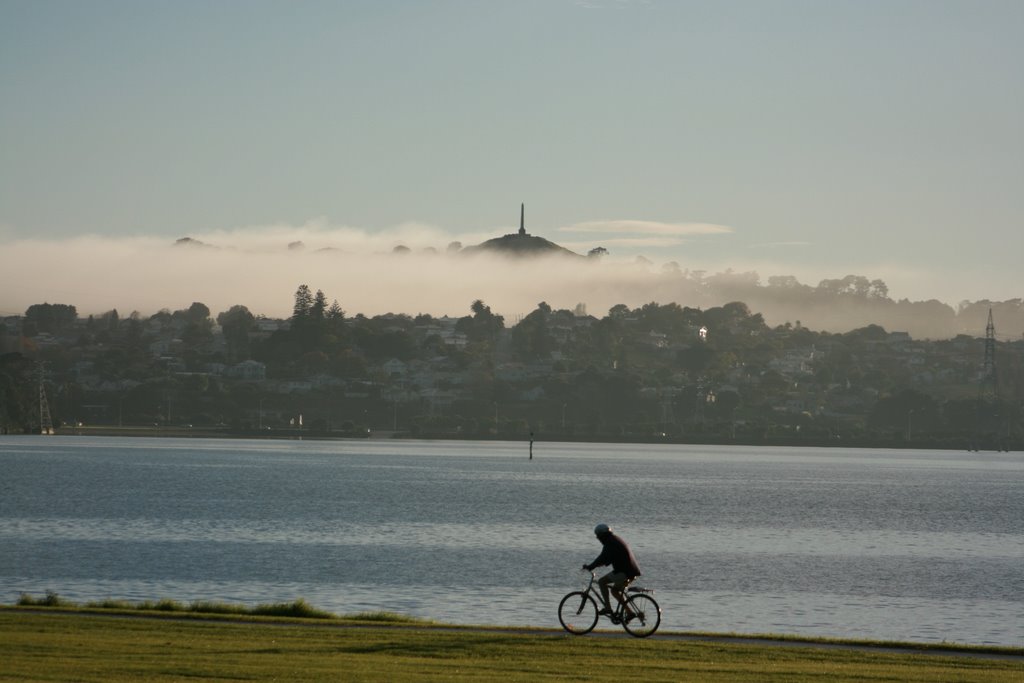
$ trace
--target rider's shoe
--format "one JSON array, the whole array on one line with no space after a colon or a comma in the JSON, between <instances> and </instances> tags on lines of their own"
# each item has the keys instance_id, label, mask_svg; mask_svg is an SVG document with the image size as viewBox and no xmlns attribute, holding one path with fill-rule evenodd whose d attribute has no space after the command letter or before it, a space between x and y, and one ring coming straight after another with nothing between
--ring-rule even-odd
<instances>
[{"instance_id":1,"label":"rider's shoe","mask_svg":"<svg viewBox=\"0 0 1024 683\"><path fill-rule=\"evenodd\" d=\"M599 616L613 616L613 612L609 609L607 608L603 608L598 611Z\"/></svg>"},{"instance_id":2,"label":"rider's shoe","mask_svg":"<svg viewBox=\"0 0 1024 683\"><path fill-rule=\"evenodd\" d=\"M636 619L638 615L636 614L626 614L624 617L624 623L629 623L635 619Z\"/></svg>"}]
</instances>

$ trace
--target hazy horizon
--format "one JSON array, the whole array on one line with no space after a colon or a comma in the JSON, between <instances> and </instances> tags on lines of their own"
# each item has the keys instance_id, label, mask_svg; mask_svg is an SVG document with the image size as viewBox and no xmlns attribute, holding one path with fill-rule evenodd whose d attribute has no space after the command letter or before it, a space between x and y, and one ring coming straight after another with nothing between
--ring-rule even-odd
<instances>
[{"instance_id":1,"label":"hazy horizon","mask_svg":"<svg viewBox=\"0 0 1024 683\"><path fill-rule=\"evenodd\" d=\"M627 265L642 255L658 268L669 261L694 272L755 271L762 278L791 274L807 285L852 274L883 280L896 300L1006 300L1024 297L1020 263L1024 248L1024 3L1007 0L829 0L524 0L482 3L453 0L288 3L254 0L243 3L0 0L0 312L18 314L33 302L71 303L83 312L178 309L200 299L214 310L238 302L267 315L285 314L298 283L322 289L352 312L464 313L477 297L511 320L543 300L562 308L582 302L599 315L607 304L674 300L671 293ZM400 244L443 251L452 240L468 246L517 229L521 202L526 203L526 230L583 254L600 245L610 252L600 269L521 272L495 267L463 270L417 258L395 273L371 256ZM161 251L186 236L237 251L217 257ZM350 251L329 262L312 254L320 247ZM306 242L306 255L286 252L292 241Z\"/></svg>"},{"instance_id":2,"label":"hazy horizon","mask_svg":"<svg viewBox=\"0 0 1024 683\"><path fill-rule=\"evenodd\" d=\"M162 309L181 310L196 301L206 304L214 315L238 303L269 317L289 317L295 290L301 283L319 289L351 315L392 313L466 316L472 301L480 298L510 323L545 301L555 309L585 304L589 313L601 317L616 303L636 307L651 302L697 306L663 268L673 262L681 271L756 272L763 286L772 275L790 275L813 288L823 279L836 279L852 274L886 281L891 299L938 300L955 307L968 296L947 299L926 293L929 285L952 292L957 282L907 278L908 269L880 266L840 273L765 261L730 264L698 264L657 259L659 248L650 245L646 264L634 256L617 256L613 246L601 261L537 257L523 260L485 254L449 256L446 249L454 241L466 247L517 229L511 225L474 233L448 233L435 226L408 224L389 230L373 232L349 227L332 227L321 221L301 226L276 226L183 235L203 245L181 245L161 237L113 237L87 236L55 240L19 240L6 243L1 314L20 315L32 303L74 304L83 317L117 309L123 317L135 311L147 316ZM583 255L593 247L604 246L602 225L571 226L544 236ZM730 230L721 226L647 226L643 229L687 238L729 235ZM409 254L393 254L397 245L409 247Z\"/></svg>"}]
</instances>

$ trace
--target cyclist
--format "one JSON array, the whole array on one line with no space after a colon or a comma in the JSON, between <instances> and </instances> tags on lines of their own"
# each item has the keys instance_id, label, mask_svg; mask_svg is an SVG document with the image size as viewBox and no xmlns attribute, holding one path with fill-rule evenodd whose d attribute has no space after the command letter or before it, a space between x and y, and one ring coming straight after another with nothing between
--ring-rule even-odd
<instances>
[{"instance_id":1,"label":"cyclist","mask_svg":"<svg viewBox=\"0 0 1024 683\"><path fill-rule=\"evenodd\" d=\"M599 523L593 531L603 546L601 553L592 563L583 565L586 570L593 571L595 567L611 565L612 569L598 580L605 606L600 610L601 615L612 615L609 597L609 588L618 601L627 606L627 618L632 616L629 612L623 591L630 582L641 574L638 564L629 546L619 536L615 535L607 524Z\"/></svg>"}]
</instances>

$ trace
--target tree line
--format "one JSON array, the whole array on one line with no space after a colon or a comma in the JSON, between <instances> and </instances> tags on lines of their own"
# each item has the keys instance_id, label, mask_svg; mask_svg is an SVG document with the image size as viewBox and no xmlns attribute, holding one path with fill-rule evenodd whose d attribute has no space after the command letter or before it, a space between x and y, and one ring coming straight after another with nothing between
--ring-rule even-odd
<instances>
[{"instance_id":1,"label":"tree line","mask_svg":"<svg viewBox=\"0 0 1024 683\"><path fill-rule=\"evenodd\" d=\"M21 338L0 332L0 429L29 429L36 413L35 360L47 361L55 418L71 423L82 420L163 425L180 422L244 429L283 423L303 413L306 426L387 429L426 435L514 435L537 428L571 438L648 438L737 439L800 438L966 439L978 425L978 376L983 340L967 335L928 343L916 351L926 365L914 368L891 348L891 334L874 324L841 333L814 331L799 321L772 326L740 300L705 308L652 302L633 308L620 303L599 318L541 303L510 328L483 300L474 300L453 325L459 344L438 333L441 321L424 314L348 315L336 300L303 284L294 292L294 304L286 325L273 324L239 303L216 315L199 301L179 310L123 317L115 310L80 321L74 305L40 304L29 307L21 321ZM1002 402L985 409L999 415L1006 434L1018 432L1024 387L1021 344L999 342ZM268 380L284 382L328 378L307 394L276 393L208 371L211 364L232 365L248 360L264 363ZM455 396L444 402L413 395L381 369L384 361L422 362L436 373L435 390ZM807 354L807 366L797 378L779 367L779 360L793 354ZM884 296L884 283L856 283L855 296ZM532 369L529 379L514 379L507 369L517 363ZM842 404L858 406L854 415L839 415Z\"/></svg>"}]
</instances>

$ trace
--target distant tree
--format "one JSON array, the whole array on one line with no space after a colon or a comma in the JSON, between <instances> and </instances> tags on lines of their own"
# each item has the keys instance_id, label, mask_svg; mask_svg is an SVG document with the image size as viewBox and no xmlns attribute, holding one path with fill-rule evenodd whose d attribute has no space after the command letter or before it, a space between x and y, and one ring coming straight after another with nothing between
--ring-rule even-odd
<instances>
[{"instance_id":1,"label":"distant tree","mask_svg":"<svg viewBox=\"0 0 1024 683\"><path fill-rule=\"evenodd\" d=\"M33 363L19 352L0 355L0 434L20 432L26 432L31 429L35 413L36 397L33 391L35 384L32 379Z\"/></svg>"},{"instance_id":2,"label":"distant tree","mask_svg":"<svg viewBox=\"0 0 1024 683\"><path fill-rule=\"evenodd\" d=\"M180 318L187 323L202 323L210 318L211 313L209 308L204 304L200 302L193 302L188 308L174 312L173 317Z\"/></svg>"},{"instance_id":3,"label":"distant tree","mask_svg":"<svg viewBox=\"0 0 1024 683\"><path fill-rule=\"evenodd\" d=\"M490 308L483 301L478 299L471 304L472 317L468 316L459 319L456 324L456 329L466 335L471 342L493 342L504 328L504 317L493 314Z\"/></svg>"},{"instance_id":4,"label":"distant tree","mask_svg":"<svg viewBox=\"0 0 1024 683\"><path fill-rule=\"evenodd\" d=\"M336 299L335 299L327 310L326 315L327 319L334 321L339 321L344 319L344 312Z\"/></svg>"},{"instance_id":5,"label":"distant tree","mask_svg":"<svg viewBox=\"0 0 1024 683\"><path fill-rule=\"evenodd\" d=\"M768 370L760 375L760 388L766 393L770 395L774 395L787 390L791 386L791 382L785 378L782 374L775 370Z\"/></svg>"},{"instance_id":6,"label":"distant tree","mask_svg":"<svg viewBox=\"0 0 1024 683\"><path fill-rule=\"evenodd\" d=\"M222 330L227 348L229 359L235 362L248 359L250 351L249 334L256 329L255 317L245 305L236 305L217 316L217 321Z\"/></svg>"},{"instance_id":7,"label":"distant tree","mask_svg":"<svg viewBox=\"0 0 1024 683\"><path fill-rule=\"evenodd\" d=\"M702 344L696 344L677 352L676 359L677 365L688 372L692 376L696 376L705 372L710 365L715 353L709 346Z\"/></svg>"},{"instance_id":8,"label":"distant tree","mask_svg":"<svg viewBox=\"0 0 1024 683\"><path fill-rule=\"evenodd\" d=\"M769 276L767 280L767 287L774 288L789 290L796 289L806 286L801 284L795 276L787 275L785 276Z\"/></svg>"},{"instance_id":9,"label":"distant tree","mask_svg":"<svg viewBox=\"0 0 1024 683\"><path fill-rule=\"evenodd\" d=\"M876 299L888 299L888 288L884 281L880 279L875 279L870 282L870 287L868 293L868 297Z\"/></svg>"},{"instance_id":10,"label":"distant tree","mask_svg":"<svg viewBox=\"0 0 1024 683\"><path fill-rule=\"evenodd\" d=\"M173 319L170 309L164 308L153 314L146 321L152 326L161 331L165 330L171 327Z\"/></svg>"},{"instance_id":11,"label":"distant tree","mask_svg":"<svg viewBox=\"0 0 1024 683\"><path fill-rule=\"evenodd\" d=\"M394 358L405 361L415 358L418 350L415 340L408 331L397 329L381 329L371 325L357 325L352 330L352 334L358 347L368 358L379 362Z\"/></svg>"},{"instance_id":12,"label":"distant tree","mask_svg":"<svg viewBox=\"0 0 1024 683\"><path fill-rule=\"evenodd\" d=\"M978 428L979 403L978 398L971 398L951 399L942 405L942 413L943 427L950 432L970 435Z\"/></svg>"},{"instance_id":13,"label":"distant tree","mask_svg":"<svg viewBox=\"0 0 1024 683\"><path fill-rule=\"evenodd\" d=\"M116 308L105 315L107 322L107 328L109 332L114 333L118 332L120 325L120 317Z\"/></svg>"},{"instance_id":14,"label":"distant tree","mask_svg":"<svg viewBox=\"0 0 1024 683\"><path fill-rule=\"evenodd\" d=\"M206 305L195 301L186 311L180 311L175 314L182 313L186 323L181 338L183 343L189 348L196 349L211 342L213 338L212 330L213 322L210 318L210 310Z\"/></svg>"},{"instance_id":15,"label":"distant tree","mask_svg":"<svg viewBox=\"0 0 1024 683\"><path fill-rule=\"evenodd\" d=\"M731 419L734 412L741 403L741 398L739 393L733 390L726 390L717 393L714 405L714 411L717 417L724 419Z\"/></svg>"},{"instance_id":16,"label":"distant tree","mask_svg":"<svg viewBox=\"0 0 1024 683\"><path fill-rule=\"evenodd\" d=\"M628 317L630 313L629 307L624 304L617 304L609 308L608 317L615 319L622 319Z\"/></svg>"},{"instance_id":17,"label":"distant tree","mask_svg":"<svg viewBox=\"0 0 1024 683\"><path fill-rule=\"evenodd\" d=\"M588 252L587 256L592 259L597 260L605 256L609 253L607 249L601 246L599 246L592 249Z\"/></svg>"},{"instance_id":18,"label":"distant tree","mask_svg":"<svg viewBox=\"0 0 1024 683\"><path fill-rule=\"evenodd\" d=\"M211 313L210 309L204 304L200 302L193 302L188 309L190 319L195 320L204 320L210 317Z\"/></svg>"},{"instance_id":19,"label":"distant tree","mask_svg":"<svg viewBox=\"0 0 1024 683\"><path fill-rule=\"evenodd\" d=\"M314 298L313 303L310 309L310 317L318 321L325 319L327 308L326 297L323 292L324 291L318 289Z\"/></svg>"},{"instance_id":20,"label":"distant tree","mask_svg":"<svg viewBox=\"0 0 1024 683\"><path fill-rule=\"evenodd\" d=\"M937 403L931 396L912 389L906 389L889 396L880 398L873 407L868 417L868 425L874 429L894 431L912 436L916 432L931 431L938 422L940 413Z\"/></svg>"},{"instance_id":21,"label":"distant tree","mask_svg":"<svg viewBox=\"0 0 1024 683\"><path fill-rule=\"evenodd\" d=\"M552 314L552 308L545 302L541 302L534 311L529 314L512 329L512 345L522 357L533 360L547 359L554 348L554 343L549 334L548 327L548 321Z\"/></svg>"},{"instance_id":22,"label":"distant tree","mask_svg":"<svg viewBox=\"0 0 1024 683\"><path fill-rule=\"evenodd\" d=\"M848 275L841 279L827 279L820 282L817 288L819 292L829 296L840 296L845 295L860 298L868 298L871 294L877 298L883 298L889 291L882 280L869 281L867 277L856 275ZM878 296L881 292L885 292L883 296Z\"/></svg>"},{"instance_id":23,"label":"distant tree","mask_svg":"<svg viewBox=\"0 0 1024 683\"><path fill-rule=\"evenodd\" d=\"M77 311L74 305L42 303L29 306L24 315L24 325L35 333L44 333L56 334L68 331L73 326L77 319ZM34 334L27 334L27 336L34 336Z\"/></svg>"},{"instance_id":24,"label":"distant tree","mask_svg":"<svg viewBox=\"0 0 1024 683\"><path fill-rule=\"evenodd\" d=\"M309 317L313 304L313 296L309 287L305 284L301 284L295 292L292 320L293 322Z\"/></svg>"},{"instance_id":25,"label":"distant tree","mask_svg":"<svg viewBox=\"0 0 1024 683\"><path fill-rule=\"evenodd\" d=\"M881 341L886 339L888 335L887 331L879 325L872 324L865 327L856 329L849 332L844 336L851 339L867 341Z\"/></svg>"}]
</instances>

